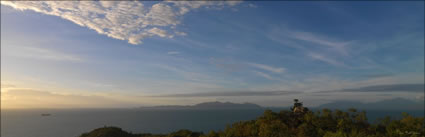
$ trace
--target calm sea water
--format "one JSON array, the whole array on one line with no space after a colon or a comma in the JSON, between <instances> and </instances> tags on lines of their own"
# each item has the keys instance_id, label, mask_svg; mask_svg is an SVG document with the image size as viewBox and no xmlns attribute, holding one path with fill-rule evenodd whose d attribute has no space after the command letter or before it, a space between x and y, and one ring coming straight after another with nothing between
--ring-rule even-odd
<instances>
[{"instance_id":1,"label":"calm sea water","mask_svg":"<svg viewBox=\"0 0 425 137\"><path fill-rule=\"evenodd\" d=\"M127 131L138 133L166 133L182 129L189 129L195 131L207 132L211 130L222 130L228 124L243 120L249 120L254 119L262 114L264 110L152 110L130 109L99 109L95 110L2 110L1 115L1 137L76 137L85 132L104 126L115 126L120 127ZM400 117L401 111L366 111L370 120L387 115ZM424 115L423 111L410 111L409 113L413 115L420 116ZM41 116L42 113L48 113L53 114L50 116Z\"/></svg>"}]
</instances>

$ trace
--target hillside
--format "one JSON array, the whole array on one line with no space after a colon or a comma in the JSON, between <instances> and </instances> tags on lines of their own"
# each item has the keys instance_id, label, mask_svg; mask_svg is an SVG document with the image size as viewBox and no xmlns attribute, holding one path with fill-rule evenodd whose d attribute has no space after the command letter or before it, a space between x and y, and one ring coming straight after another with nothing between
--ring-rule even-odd
<instances>
[{"instance_id":1,"label":"hillside","mask_svg":"<svg viewBox=\"0 0 425 137\"><path fill-rule=\"evenodd\" d=\"M270 110L266 110L263 115L254 120L237 122L228 126L222 131L211 131L208 133L195 132L188 130L181 130L167 134L158 134L154 135L149 133L137 134L130 133L116 127L103 127L81 135L80 137L317 137L321 136L326 137L405 137L421 137L425 136L424 125L425 127L424 117L414 117L403 112L403 119L395 120L388 117L384 118L377 123L372 124L367 122L366 112L359 112L354 109L350 109L346 112L338 110L332 111L328 109L324 109L316 112L309 112L302 114L295 114L286 110L281 111L277 113Z\"/></svg>"}]
</instances>

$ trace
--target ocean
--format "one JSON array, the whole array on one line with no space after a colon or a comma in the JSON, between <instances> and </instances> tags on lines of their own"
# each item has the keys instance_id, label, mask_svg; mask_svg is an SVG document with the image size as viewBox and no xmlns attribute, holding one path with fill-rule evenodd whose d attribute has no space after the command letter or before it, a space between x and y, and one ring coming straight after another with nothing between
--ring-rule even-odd
<instances>
[{"instance_id":1,"label":"ocean","mask_svg":"<svg viewBox=\"0 0 425 137\"><path fill-rule=\"evenodd\" d=\"M211 130L223 130L229 124L240 121L254 119L262 114L264 110L260 109L248 110L250 109L242 110L164 110L128 109L67 109L59 110L46 109L42 110L2 110L1 115L1 137L77 137L83 133L88 132L96 128L107 126L116 126L128 131L135 133L167 133L182 129L187 129L195 131L207 132ZM367 111L368 119L372 121L377 118L387 115L397 117L401 117L401 111ZM407 111L410 115L420 116L424 115L423 111ZM40 116L44 113L48 113L52 116Z\"/></svg>"}]
</instances>

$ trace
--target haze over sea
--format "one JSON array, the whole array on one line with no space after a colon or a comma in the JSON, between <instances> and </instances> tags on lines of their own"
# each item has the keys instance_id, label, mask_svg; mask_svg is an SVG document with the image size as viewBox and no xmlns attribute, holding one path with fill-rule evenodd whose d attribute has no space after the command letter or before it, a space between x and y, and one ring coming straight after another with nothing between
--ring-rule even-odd
<instances>
[{"instance_id":1,"label":"haze over sea","mask_svg":"<svg viewBox=\"0 0 425 137\"><path fill-rule=\"evenodd\" d=\"M9 109L1 111L1 137L76 137L84 133L103 126L116 126L135 133L167 133L181 129L188 129L194 131L198 131L207 132L211 130L221 130L225 128L227 124L231 124L243 120L249 120L254 119L262 114L265 109L224 109L220 110L216 109L212 110L192 109L173 110L141 109L44 109L18 110ZM424 110L392 110L382 111L366 110L369 121L373 122L376 118L388 115L394 117L400 117L402 112L407 112L412 115L417 116L424 116ZM273 108L274 112L289 108ZM48 113L53 114L50 116L41 116L42 113Z\"/></svg>"}]
</instances>

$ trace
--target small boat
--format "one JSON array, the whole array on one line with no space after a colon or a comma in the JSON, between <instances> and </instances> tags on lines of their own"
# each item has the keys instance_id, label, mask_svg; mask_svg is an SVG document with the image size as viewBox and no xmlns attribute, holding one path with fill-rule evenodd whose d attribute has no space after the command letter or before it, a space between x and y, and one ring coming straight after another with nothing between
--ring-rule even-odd
<instances>
[{"instance_id":1,"label":"small boat","mask_svg":"<svg viewBox=\"0 0 425 137\"><path fill-rule=\"evenodd\" d=\"M46 113L42 113L44 114L41 114L41 116L51 116L51 114Z\"/></svg>"}]
</instances>

